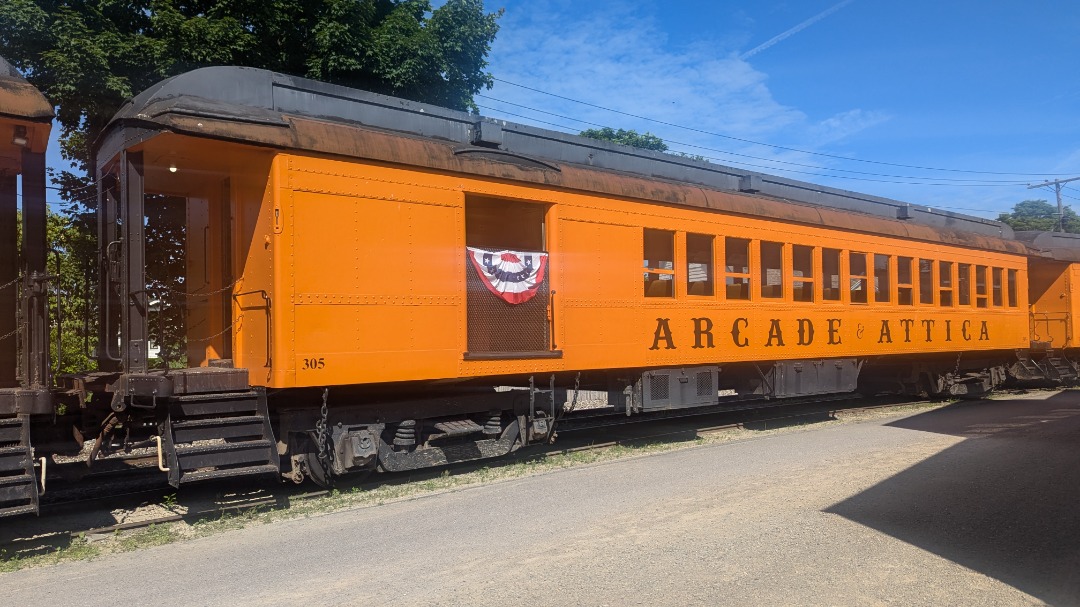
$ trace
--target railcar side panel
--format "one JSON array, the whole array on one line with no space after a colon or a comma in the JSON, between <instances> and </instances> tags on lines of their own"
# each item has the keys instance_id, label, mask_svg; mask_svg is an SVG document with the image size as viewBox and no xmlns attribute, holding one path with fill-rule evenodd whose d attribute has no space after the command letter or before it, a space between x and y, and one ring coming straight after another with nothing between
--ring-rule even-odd
<instances>
[{"instance_id":1,"label":"railcar side panel","mask_svg":"<svg viewBox=\"0 0 1080 607\"><path fill-rule=\"evenodd\" d=\"M1026 292L1020 287L1014 300L1003 297L1005 275L1022 286L1026 277L1023 257L713 212L403 168L285 155L279 158L278 206L285 210L284 229L275 238L280 280L275 310L289 321L273 341L286 345L278 387L457 378L578 369L624 368L915 353L1015 349L1028 345ZM549 349L470 356L466 282L471 271L464 254L470 238L482 243L527 242L550 253L548 313L528 322L552 325ZM727 282L739 272L725 256L725 237L745 240L748 266L738 300ZM502 328L497 310L484 318L490 332L538 330L509 323ZM648 260L648 240L671 239L662 259ZM513 223L514 216L539 225L541 238L518 236L531 231ZM822 250L832 248L839 261L826 277ZM490 222L504 220L507 237L502 241ZM655 295L642 278L661 276ZM933 282L922 296L920 282Z\"/></svg>"},{"instance_id":2,"label":"railcar side panel","mask_svg":"<svg viewBox=\"0 0 1080 607\"><path fill-rule=\"evenodd\" d=\"M1073 308L1071 290L1076 281L1077 264L1048 260L1032 259L1029 265L1029 287L1031 300L1030 329L1032 341L1045 343L1052 348L1061 348L1074 347L1072 320L1076 312Z\"/></svg>"}]
</instances>

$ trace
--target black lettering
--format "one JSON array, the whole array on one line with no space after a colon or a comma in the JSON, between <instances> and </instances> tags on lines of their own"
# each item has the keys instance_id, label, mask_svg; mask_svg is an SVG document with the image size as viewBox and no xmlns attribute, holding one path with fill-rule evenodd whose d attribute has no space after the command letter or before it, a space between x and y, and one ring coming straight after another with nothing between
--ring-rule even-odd
<instances>
[{"instance_id":1,"label":"black lettering","mask_svg":"<svg viewBox=\"0 0 1080 607\"><path fill-rule=\"evenodd\" d=\"M892 343L891 331L888 320L882 320L878 343Z\"/></svg>"},{"instance_id":2,"label":"black lettering","mask_svg":"<svg viewBox=\"0 0 1080 607\"><path fill-rule=\"evenodd\" d=\"M841 319L827 319L828 345L838 345L842 343L839 334Z\"/></svg>"},{"instance_id":3,"label":"black lettering","mask_svg":"<svg viewBox=\"0 0 1080 607\"><path fill-rule=\"evenodd\" d=\"M695 345L691 347L695 349L704 348L714 348L714 344L712 332L713 326L711 319L703 317L704 318L693 318L695 338ZM705 341L706 345L702 345L702 337L705 337Z\"/></svg>"},{"instance_id":4,"label":"black lettering","mask_svg":"<svg viewBox=\"0 0 1080 607\"><path fill-rule=\"evenodd\" d=\"M798 345L811 345L814 338L814 327L812 322L810 319L802 318L798 320Z\"/></svg>"},{"instance_id":5,"label":"black lettering","mask_svg":"<svg viewBox=\"0 0 1080 607\"><path fill-rule=\"evenodd\" d=\"M904 339L905 343L911 343L910 330L914 323L914 319L902 319L899 321L902 326L904 330Z\"/></svg>"},{"instance_id":6,"label":"black lettering","mask_svg":"<svg viewBox=\"0 0 1080 607\"><path fill-rule=\"evenodd\" d=\"M665 318L657 318L657 326L654 335L654 340L650 350L658 350L660 341L665 340L665 349L675 349L671 332L669 325L669 319Z\"/></svg>"},{"instance_id":7,"label":"black lettering","mask_svg":"<svg viewBox=\"0 0 1080 607\"><path fill-rule=\"evenodd\" d=\"M950 318L945 320L946 326L946 340L944 341L950 342L952 341L951 334L951 322Z\"/></svg>"},{"instance_id":8,"label":"black lettering","mask_svg":"<svg viewBox=\"0 0 1080 607\"><path fill-rule=\"evenodd\" d=\"M973 338L969 334L970 320L964 320L961 327L961 333L964 340L969 341Z\"/></svg>"},{"instance_id":9,"label":"black lettering","mask_svg":"<svg viewBox=\"0 0 1080 607\"><path fill-rule=\"evenodd\" d=\"M987 321L983 320L985 321L981 321L981 326L980 330L979 341L987 341L991 338L989 338L988 326Z\"/></svg>"},{"instance_id":10,"label":"black lettering","mask_svg":"<svg viewBox=\"0 0 1080 607\"><path fill-rule=\"evenodd\" d=\"M932 337L931 330L933 326L935 321L931 319L924 319L920 321L926 330L926 343L932 343Z\"/></svg>"},{"instance_id":11,"label":"black lettering","mask_svg":"<svg viewBox=\"0 0 1080 607\"><path fill-rule=\"evenodd\" d=\"M783 347L785 345L783 340L781 327L779 319L772 319L770 325L767 342L764 346L769 347L773 346L773 342L776 341L776 345Z\"/></svg>"},{"instance_id":12,"label":"black lettering","mask_svg":"<svg viewBox=\"0 0 1080 607\"><path fill-rule=\"evenodd\" d=\"M744 330L748 325L748 320L745 318L737 318L733 323L731 333L734 345L738 347L747 347L749 344L746 338L741 337L740 322Z\"/></svg>"}]
</instances>

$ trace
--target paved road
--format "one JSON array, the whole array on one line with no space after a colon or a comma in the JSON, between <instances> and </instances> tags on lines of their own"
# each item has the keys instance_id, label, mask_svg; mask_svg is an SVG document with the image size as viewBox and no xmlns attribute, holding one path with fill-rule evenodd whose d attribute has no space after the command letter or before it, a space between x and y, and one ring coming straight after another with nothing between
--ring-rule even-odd
<instances>
[{"instance_id":1,"label":"paved road","mask_svg":"<svg viewBox=\"0 0 1080 607\"><path fill-rule=\"evenodd\" d=\"M1080 393L1063 393L1048 399L960 405L903 419L828 427L566 470L387 505L274 524L148 550L0 576L0 596L4 605L109 605L121 603L151 605L822 605L973 605L1080 604Z\"/></svg>"}]
</instances>

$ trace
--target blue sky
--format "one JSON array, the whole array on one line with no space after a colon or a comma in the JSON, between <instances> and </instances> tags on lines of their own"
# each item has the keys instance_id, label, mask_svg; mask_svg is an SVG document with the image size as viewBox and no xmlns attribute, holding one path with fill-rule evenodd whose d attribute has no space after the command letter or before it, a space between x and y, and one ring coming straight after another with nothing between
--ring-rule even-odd
<instances>
[{"instance_id":1,"label":"blue sky","mask_svg":"<svg viewBox=\"0 0 1080 607\"><path fill-rule=\"evenodd\" d=\"M506 9L489 59L496 86L476 98L484 115L571 132L599 125L655 133L675 150L705 156L714 162L991 218L1028 198L1054 199L1051 190L1028 190L1025 184L1080 175L1080 3L1058 0L904 0L715 0L486 0L487 10ZM1064 202L1080 209L1080 181L1066 186ZM49 154L49 166L65 166L54 143Z\"/></svg>"},{"instance_id":2,"label":"blue sky","mask_svg":"<svg viewBox=\"0 0 1080 607\"><path fill-rule=\"evenodd\" d=\"M489 59L496 85L477 99L483 114L572 132L598 125L652 132L669 142L673 150L704 155L719 162L828 185L990 217L1027 198L1053 199L1052 191L1029 191L1025 184L1080 175L1080 5L1062 1L928 1L924 0L680 1L488 0L487 9L507 9ZM1080 208L1079 181L1064 190L1066 203Z\"/></svg>"}]
</instances>

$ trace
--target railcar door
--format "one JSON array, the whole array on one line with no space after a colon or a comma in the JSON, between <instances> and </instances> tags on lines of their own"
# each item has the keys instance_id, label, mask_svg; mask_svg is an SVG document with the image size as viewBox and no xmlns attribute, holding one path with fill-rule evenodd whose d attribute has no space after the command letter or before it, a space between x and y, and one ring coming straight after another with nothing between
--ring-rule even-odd
<instances>
[{"instance_id":1,"label":"railcar door","mask_svg":"<svg viewBox=\"0 0 1080 607\"><path fill-rule=\"evenodd\" d=\"M469 196L466 201L466 233L467 347L466 358L515 358L550 355L552 350L550 267L546 244L545 218L548 207L544 204Z\"/></svg>"}]
</instances>

